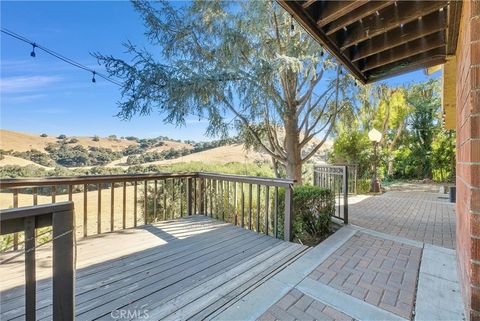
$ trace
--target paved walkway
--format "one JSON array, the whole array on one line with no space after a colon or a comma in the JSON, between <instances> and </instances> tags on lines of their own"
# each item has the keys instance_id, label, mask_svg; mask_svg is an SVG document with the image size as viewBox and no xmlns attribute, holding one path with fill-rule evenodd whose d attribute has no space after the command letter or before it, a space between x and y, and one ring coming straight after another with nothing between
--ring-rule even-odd
<instances>
[{"instance_id":1,"label":"paved walkway","mask_svg":"<svg viewBox=\"0 0 480 321\"><path fill-rule=\"evenodd\" d=\"M349 223L382 232L452 249L455 249L455 209L454 204L449 202L447 194L436 193L424 187L415 189L412 185L405 191L393 190L378 196L356 196L349 198Z\"/></svg>"},{"instance_id":2,"label":"paved walkway","mask_svg":"<svg viewBox=\"0 0 480 321\"><path fill-rule=\"evenodd\" d=\"M413 320L417 321L463 320L463 309L456 275L455 252L452 250L355 226L345 226L319 245L311 249L296 261L221 313L215 316L215 320L375 320Z\"/></svg>"}]
</instances>

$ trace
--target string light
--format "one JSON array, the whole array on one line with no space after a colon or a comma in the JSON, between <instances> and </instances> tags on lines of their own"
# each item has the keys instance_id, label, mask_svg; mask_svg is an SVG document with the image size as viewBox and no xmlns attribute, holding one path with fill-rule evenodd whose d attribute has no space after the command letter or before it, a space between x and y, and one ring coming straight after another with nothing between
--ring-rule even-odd
<instances>
[{"instance_id":1,"label":"string light","mask_svg":"<svg viewBox=\"0 0 480 321\"><path fill-rule=\"evenodd\" d=\"M36 57L35 49L36 45L34 42L32 45L32 52L31 50L30 56L34 58L35 57Z\"/></svg>"},{"instance_id":2,"label":"string light","mask_svg":"<svg viewBox=\"0 0 480 321\"><path fill-rule=\"evenodd\" d=\"M96 82L95 75L109 82L121 87L123 86L123 84L101 73L99 73L88 67L84 65L62 55L54 51L36 43L14 32L8 30L4 28L0 28L1 32L11 37L26 43L30 44L32 47L32 51L30 54L31 57L36 57L35 48L37 48L50 55L71 65L78 68L89 72L93 74L92 83Z\"/></svg>"}]
</instances>

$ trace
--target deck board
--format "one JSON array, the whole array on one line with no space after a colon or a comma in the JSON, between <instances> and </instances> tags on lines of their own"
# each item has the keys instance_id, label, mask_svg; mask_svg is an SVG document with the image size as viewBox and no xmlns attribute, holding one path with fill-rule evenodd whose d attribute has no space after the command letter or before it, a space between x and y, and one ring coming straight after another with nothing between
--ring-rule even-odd
<instances>
[{"instance_id":1,"label":"deck board","mask_svg":"<svg viewBox=\"0 0 480 321\"><path fill-rule=\"evenodd\" d=\"M146 311L152 319L204 319L217 313L260 285L302 255L307 248L298 244L289 243L203 216L194 216L85 239L77 243L76 305L76 320L113 320L111 312L129 311L131 318ZM1 284L1 305L0 320L20 320L24 318L23 260L17 259L1 267L9 279ZM51 280L47 263L38 272L44 278L37 283L37 319L42 320L51 320ZM48 247L36 254L40 262L48 262Z\"/></svg>"}]
</instances>

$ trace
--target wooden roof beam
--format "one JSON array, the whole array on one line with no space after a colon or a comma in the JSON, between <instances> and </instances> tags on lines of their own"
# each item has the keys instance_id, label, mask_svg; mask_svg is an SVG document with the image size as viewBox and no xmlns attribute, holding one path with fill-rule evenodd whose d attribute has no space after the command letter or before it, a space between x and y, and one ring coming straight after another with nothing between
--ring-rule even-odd
<instances>
[{"instance_id":1,"label":"wooden roof beam","mask_svg":"<svg viewBox=\"0 0 480 321\"><path fill-rule=\"evenodd\" d=\"M441 12L437 11L427 16L423 17L421 21L416 20L404 25L404 27L400 29L396 29L389 31L386 33L375 37L358 45L356 51L351 57L352 63L367 57L403 44L429 35L446 29L446 15L444 11Z\"/></svg>"},{"instance_id":2,"label":"wooden roof beam","mask_svg":"<svg viewBox=\"0 0 480 321\"><path fill-rule=\"evenodd\" d=\"M318 0L306 0L306 1L302 3L302 7L305 8L307 8L317 1Z\"/></svg>"},{"instance_id":3,"label":"wooden roof beam","mask_svg":"<svg viewBox=\"0 0 480 321\"><path fill-rule=\"evenodd\" d=\"M404 60L412 56L435 49L442 47L445 47L445 34L441 31L436 33L413 41L391 49L387 52L382 52L368 58L361 70L363 72L399 61Z\"/></svg>"},{"instance_id":4,"label":"wooden roof beam","mask_svg":"<svg viewBox=\"0 0 480 321\"><path fill-rule=\"evenodd\" d=\"M447 44L447 55L454 55L456 51L458 37L459 33L460 26L460 20L462 8L462 1L450 1L448 9L448 21Z\"/></svg>"},{"instance_id":5,"label":"wooden roof beam","mask_svg":"<svg viewBox=\"0 0 480 321\"><path fill-rule=\"evenodd\" d=\"M333 21L324 27L324 29L327 35L330 35L341 29L370 15L390 5L394 5L394 2L390 0L391 1L371 1L366 4L339 18Z\"/></svg>"},{"instance_id":6,"label":"wooden roof beam","mask_svg":"<svg viewBox=\"0 0 480 321\"><path fill-rule=\"evenodd\" d=\"M374 16L370 20L363 23L357 22L352 29L346 31L346 37L340 44L340 49L343 51L349 47L362 42L368 39L383 33L424 16L446 6L448 2L444 1L419 1L411 2L407 1L405 2L399 2L397 6L392 6L387 9L382 11L382 14Z\"/></svg>"},{"instance_id":7,"label":"wooden roof beam","mask_svg":"<svg viewBox=\"0 0 480 321\"><path fill-rule=\"evenodd\" d=\"M367 79L367 83L369 83L383 79L388 78L392 76L402 74L410 71L433 66L445 63L446 59L445 51L445 47L442 47L425 52L408 58L400 62L397 62L390 64L371 70L368 74Z\"/></svg>"},{"instance_id":8,"label":"wooden roof beam","mask_svg":"<svg viewBox=\"0 0 480 321\"><path fill-rule=\"evenodd\" d=\"M317 24L320 28L331 22L337 19L355 9L367 3L367 0L357 0L351 1L326 1L318 2L323 6L318 9L320 13L317 19Z\"/></svg>"},{"instance_id":9,"label":"wooden roof beam","mask_svg":"<svg viewBox=\"0 0 480 321\"><path fill-rule=\"evenodd\" d=\"M366 77L360 71L357 66L351 63L351 61L341 53L329 37L328 37L322 32L320 32L318 26L314 20L310 16L306 14L305 10L301 7L300 3L295 1L277 0L277 1L288 13L292 15L297 22L299 22L306 31L331 54L337 58L355 77L363 83L367 81Z\"/></svg>"}]
</instances>

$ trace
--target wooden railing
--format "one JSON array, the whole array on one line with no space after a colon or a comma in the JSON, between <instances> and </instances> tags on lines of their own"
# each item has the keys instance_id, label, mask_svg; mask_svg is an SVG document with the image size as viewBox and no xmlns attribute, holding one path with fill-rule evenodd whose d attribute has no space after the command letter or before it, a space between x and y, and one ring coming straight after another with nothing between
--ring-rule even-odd
<instances>
[{"instance_id":1,"label":"wooden railing","mask_svg":"<svg viewBox=\"0 0 480 321\"><path fill-rule=\"evenodd\" d=\"M24 246L25 260L25 297L26 321L36 320L36 272L35 251L37 247L35 233L36 229L44 227L51 226L53 234L53 280L52 288L53 294L53 321L74 320L74 284L75 268L74 264L75 258L74 245L75 239L74 228L74 207L72 202L65 202L61 203L9 209L0 211L0 235L15 233L23 231L25 236Z\"/></svg>"},{"instance_id":2,"label":"wooden railing","mask_svg":"<svg viewBox=\"0 0 480 321\"><path fill-rule=\"evenodd\" d=\"M291 238L292 188L294 182L290 180L204 173L157 173L155 174L36 178L26 179L6 179L0 181L0 188L3 193L11 194L11 204L0 204L0 208L16 207L44 203L55 203L61 200L75 202L76 214L77 237L81 237L113 231L194 214L208 215L262 233L287 240ZM22 235L15 234L12 243L14 251L23 244ZM285 197L279 202L281 192ZM283 207L280 214L280 202Z\"/></svg>"}]
</instances>

